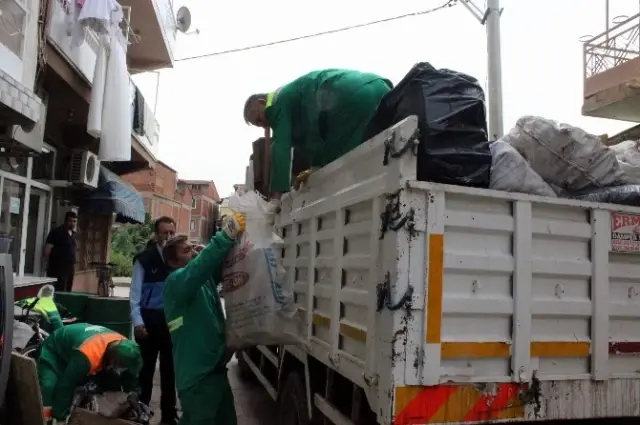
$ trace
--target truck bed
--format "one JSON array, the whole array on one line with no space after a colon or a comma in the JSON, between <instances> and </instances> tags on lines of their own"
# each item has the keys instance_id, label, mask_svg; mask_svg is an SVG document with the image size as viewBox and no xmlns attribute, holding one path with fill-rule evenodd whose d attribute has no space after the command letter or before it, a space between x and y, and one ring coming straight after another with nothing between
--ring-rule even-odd
<instances>
[{"instance_id":1,"label":"truck bed","mask_svg":"<svg viewBox=\"0 0 640 425\"><path fill-rule=\"evenodd\" d=\"M611 241L614 222L640 223L640 208L525 195L416 181L417 158L411 141L418 123L412 116L312 175L306 188L285 199L277 224L285 242L281 258L294 282L296 303L305 326L307 347L286 347L298 359L309 355L363 388L380 424L432 424L638 416L640 412L640 262L636 250L634 243ZM320 394L309 394L317 407L325 402Z\"/></svg>"}]
</instances>

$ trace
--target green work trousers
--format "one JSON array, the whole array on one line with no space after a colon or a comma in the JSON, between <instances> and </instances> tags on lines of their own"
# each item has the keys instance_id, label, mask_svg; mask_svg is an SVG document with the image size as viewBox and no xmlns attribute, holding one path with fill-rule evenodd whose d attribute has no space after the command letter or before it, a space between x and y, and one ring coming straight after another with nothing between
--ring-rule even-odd
<instances>
[{"instance_id":1,"label":"green work trousers","mask_svg":"<svg viewBox=\"0 0 640 425\"><path fill-rule=\"evenodd\" d=\"M225 369L224 373L218 373L209 375L193 386L185 390L179 391L179 396L183 414L178 425L237 425L237 418L235 408L233 395Z\"/></svg>"}]
</instances>

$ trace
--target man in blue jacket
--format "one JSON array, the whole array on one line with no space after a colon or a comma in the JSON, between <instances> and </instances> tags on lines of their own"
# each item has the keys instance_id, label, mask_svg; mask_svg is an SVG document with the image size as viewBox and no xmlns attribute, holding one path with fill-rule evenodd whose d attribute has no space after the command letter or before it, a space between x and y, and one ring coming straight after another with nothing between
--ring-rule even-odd
<instances>
[{"instance_id":1,"label":"man in blue jacket","mask_svg":"<svg viewBox=\"0 0 640 425\"><path fill-rule=\"evenodd\" d=\"M170 271L162 256L162 250L168 239L174 236L176 229L175 221L170 217L162 216L154 222L155 243L147 245L147 249L136 256L134 260L130 294L131 314L134 326L135 341L140 345L143 364L139 377L139 384L141 388L140 401L148 405L152 394L153 382L158 356L160 361L161 395L161 425L175 425L177 421L175 382L171 338L164 314L163 284Z\"/></svg>"}]
</instances>

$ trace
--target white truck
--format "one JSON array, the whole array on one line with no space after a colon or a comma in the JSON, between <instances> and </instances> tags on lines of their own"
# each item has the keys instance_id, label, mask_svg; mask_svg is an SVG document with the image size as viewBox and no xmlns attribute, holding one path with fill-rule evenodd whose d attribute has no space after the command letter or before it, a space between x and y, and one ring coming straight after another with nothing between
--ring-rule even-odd
<instances>
[{"instance_id":1,"label":"white truck","mask_svg":"<svg viewBox=\"0 0 640 425\"><path fill-rule=\"evenodd\" d=\"M304 189L285 199L276 223L285 242L281 259L295 285L295 300L305 327L306 346L259 347L239 353L240 369L258 380L280 405L282 424L388 425L459 424L606 418L609 424L616 418L640 416L640 259L637 255L640 224L640 208L584 202L416 181L416 118L411 116L313 174Z\"/></svg>"}]
</instances>

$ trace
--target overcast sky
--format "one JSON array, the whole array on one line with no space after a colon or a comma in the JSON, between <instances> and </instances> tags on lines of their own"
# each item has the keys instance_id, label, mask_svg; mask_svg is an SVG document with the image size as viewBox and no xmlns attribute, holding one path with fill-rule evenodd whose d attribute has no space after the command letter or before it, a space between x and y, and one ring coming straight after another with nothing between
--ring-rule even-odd
<instances>
[{"instance_id":1,"label":"overcast sky","mask_svg":"<svg viewBox=\"0 0 640 425\"><path fill-rule=\"evenodd\" d=\"M416 62L427 61L439 68L448 68L467 73L479 79L486 88L486 45L485 30L462 5L424 16L414 17L331 35L238 53L176 63L174 69L161 72L157 117L161 127L159 157L177 170L181 178L214 180L222 197L229 194L234 183L243 183L252 143L263 131L244 124L242 108L247 96L255 92L269 92L309 71L326 68L346 68L375 72L397 83ZM580 126L595 134L613 134L632 125L624 122L582 117L583 58L580 37L587 34L596 35L605 30L605 0L502 0L503 101L505 133L521 115L539 115ZM175 8L185 5L190 8L193 18L192 29L199 28L200 35L179 35L176 58L185 57L273 41L427 9L441 4L444 0L404 0L400 1L328 0L317 2L282 0L239 2L223 2L196 0L174 1ZM611 0L611 18L623 14L630 16L638 12L638 0ZM155 102L156 75L150 74L134 77L150 104ZM483 0L477 2L482 8Z\"/></svg>"}]
</instances>

